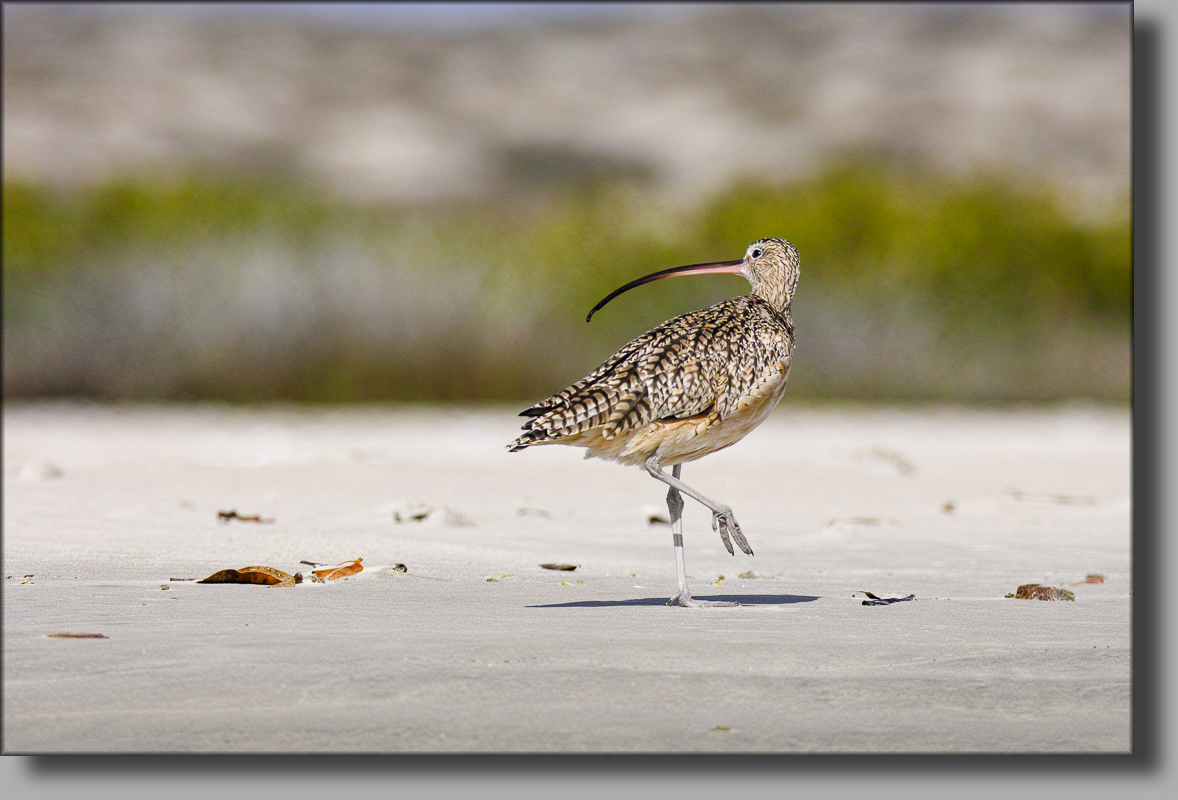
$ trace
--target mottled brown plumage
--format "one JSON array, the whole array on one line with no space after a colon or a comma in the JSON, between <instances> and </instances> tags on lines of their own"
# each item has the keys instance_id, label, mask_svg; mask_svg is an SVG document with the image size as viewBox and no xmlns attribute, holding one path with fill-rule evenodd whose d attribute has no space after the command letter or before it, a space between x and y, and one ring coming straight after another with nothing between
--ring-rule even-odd
<instances>
[{"instance_id":1,"label":"mottled brown plumage","mask_svg":"<svg viewBox=\"0 0 1178 800\"><path fill-rule=\"evenodd\" d=\"M753 293L679 316L634 339L582 380L521 413L532 418L524 427L525 433L510 445L513 452L535 444L565 444L587 447L590 455L638 466L654 453L661 437L651 436L650 425L664 430L672 423L692 419L694 435L706 440L691 445L688 440L665 446L661 461L665 466L690 461L740 440L716 434L733 418L755 417L758 425L781 397L792 356L794 333L790 305L800 269L795 247L779 239L765 239L750 246L749 253L762 249ZM620 436L628 446L610 446ZM753 428L741 425L741 437Z\"/></svg>"},{"instance_id":2,"label":"mottled brown plumage","mask_svg":"<svg viewBox=\"0 0 1178 800\"><path fill-rule=\"evenodd\" d=\"M691 266L665 271L634 281L607 297L597 308L623 291L658 278L695 272L734 272L749 279L753 292L670 320L630 342L584 379L521 412L530 418L510 448L514 452L533 445L564 444L587 448L587 455L645 467L651 475L671 486L668 504L677 527L682 506L679 490L713 509L713 524L731 553L730 532L744 551L752 554L729 508L713 502L678 481L680 465L736 443L768 416L784 393L795 343L791 306L800 271L799 256L792 243L768 237L750 245L743 260ZM680 575L679 604L693 605L683 576L681 535L676 532L676 552ZM673 477L661 472L662 465L673 466Z\"/></svg>"}]
</instances>

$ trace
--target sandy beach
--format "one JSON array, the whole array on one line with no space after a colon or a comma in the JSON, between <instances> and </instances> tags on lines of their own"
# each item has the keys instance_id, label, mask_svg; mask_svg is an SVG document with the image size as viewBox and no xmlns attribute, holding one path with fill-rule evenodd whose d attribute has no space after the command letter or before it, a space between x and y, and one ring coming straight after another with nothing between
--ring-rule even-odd
<instances>
[{"instance_id":1,"label":"sandy beach","mask_svg":"<svg viewBox=\"0 0 1178 800\"><path fill-rule=\"evenodd\" d=\"M739 608L667 608L676 585L669 526L649 519L664 511L664 488L639 470L581 458L574 448L504 449L519 427L514 407L415 407L334 409L6 404L4 411L4 750L9 753L196 752L806 752L1125 753L1131 751L1130 420L1128 410L1085 406L1016 410L790 406L788 401L739 445L683 468L686 482L733 507L756 555L729 557L702 507L689 502L685 514L686 559L692 593L703 599L736 599ZM295 587L198 584L184 579L257 564L308 577ZM365 570L349 578L315 584L305 561L328 565L358 558ZM1046 602L1005 597L1028 582L1069 590L1075 601ZM863 605L864 592L917 598L884 606ZM219 520L227 510L273 522ZM52 633L95 633L107 638L53 638ZM542 569L546 563L575 565L573 572Z\"/></svg>"}]
</instances>

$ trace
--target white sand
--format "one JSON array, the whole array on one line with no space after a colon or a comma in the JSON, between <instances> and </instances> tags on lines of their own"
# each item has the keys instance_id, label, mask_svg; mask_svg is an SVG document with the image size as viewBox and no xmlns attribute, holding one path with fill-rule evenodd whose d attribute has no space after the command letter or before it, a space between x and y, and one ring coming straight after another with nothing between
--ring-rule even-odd
<instances>
[{"instance_id":1,"label":"white sand","mask_svg":"<svg viewBox=\"0 0 1178 800\"><path fill-rule=\"evenodd\" d=\"M644 509L661 505L665 489L638 469L579 459L580 451L555 447L505 452L519 425L512 409L295 410L158 407L5 406L4 415L4 744L6 752L339 751L1129 752L1130 746L1130 421L1126 411L1083 408L1013 412L797 408L787 402L741 445L683 468L686 482L732 506L757 556L728 556L702 508L689 501L686 512L687 566L696 597L740 599L733 609L668 608L675 581L669 527L647 524ZM253 563L307 573L300 559L333 563L359 556L367 567L356 579L284 589L169 582ZM1005 599L1020 583L1071 584L1089 573L1105 575L1105 583L1071 586L1075 603ZM396 524L392 513L404 499L440 509L424 522ZM915 593L919 601L865 608L855 591ZM276 518L273 525L216 522L217 510ZM53 632L102 632L103 640L47 638ZM575 573L539 569L546 561L577 564Z\"/></svg>"}]
</instances>

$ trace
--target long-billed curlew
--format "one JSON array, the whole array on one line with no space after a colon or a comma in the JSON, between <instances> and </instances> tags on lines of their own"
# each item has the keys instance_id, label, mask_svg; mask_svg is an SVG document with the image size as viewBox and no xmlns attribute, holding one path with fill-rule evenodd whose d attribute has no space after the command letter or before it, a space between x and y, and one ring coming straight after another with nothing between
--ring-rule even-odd
<instances>
[{"instance_id":1,"label":"long-billed curlew","mask_svg":"<svg viewBox=\"0 0 1178 800\"><path fill-rule=\"evenodd\" d=\"M628 283L602 299L586 319L619 294L646 283L675 275L727 272L743 275L752 285L752 293L671 319L627 344L584 379L520 413L529 418L522 435L509 446L512 452L539 444L565 444L588 448L586 455L644 467L651 476L670 486L666 502L671 516L679 592L669 602L684 606L736 604L693 601L687 588L682 535L682 492L713 511L712 523L730 554L734 554L730 534L744 553L753 555L730 507L711 500L681 481L681 465L735 444L770 415L785 391L795 337L790 308L801 270L797 248L780 238L766 238L750 244L742 260L692 265L660 271ZM665 474L663 466L672 466L672 475Z\"/></svg>"}]
</instances>

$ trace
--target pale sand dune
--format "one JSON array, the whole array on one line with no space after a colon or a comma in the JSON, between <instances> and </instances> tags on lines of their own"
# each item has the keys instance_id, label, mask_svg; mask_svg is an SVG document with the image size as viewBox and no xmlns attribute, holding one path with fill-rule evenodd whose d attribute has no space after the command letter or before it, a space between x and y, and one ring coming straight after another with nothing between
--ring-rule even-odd
<instances>
[{"instance_id":1,"label":"pale sand dune","mask_svg":"<svg viewBox=\"0 0 1178 800\"><path fill-rule=\"evenodd\" d=\"M729 557L698 504L686 507L687 566L695 596L739 598L736 609L667 608L675 577L669 528L647 525L644 510L662 503L663 487L636 469L586 460L567 447L505 452L519 425L512 408L327 410L7 405L4 412L4 745L7 752L205 751L586 751L1127 752L1130 748L1130 422L1127 410L1076 408L1019 411L830 409L789 406L740 444L683 469L688 483L733 506L757 556ZM367 568L354 580L284 589L168 582L252 564L307 571L300 559L333 563L360 556ZM1099 572L1106 582L1073 586L1075 603L1004 599L1022 583L1067 584ZM395 524L392 513L404 499L444 508L422 522ZM865 608L856 591L916 593L919 601ZM276 518L272 525L216 522L218 509ZM102 632L106 640L51 639L45 633ZM575 573L541 570L546 562L578 564ZM404 562L407 575L380 568Z\"/></svg>"}]
</instances>

